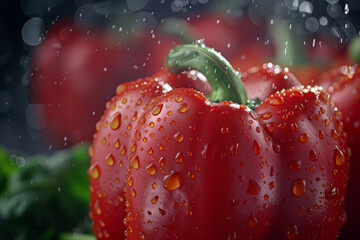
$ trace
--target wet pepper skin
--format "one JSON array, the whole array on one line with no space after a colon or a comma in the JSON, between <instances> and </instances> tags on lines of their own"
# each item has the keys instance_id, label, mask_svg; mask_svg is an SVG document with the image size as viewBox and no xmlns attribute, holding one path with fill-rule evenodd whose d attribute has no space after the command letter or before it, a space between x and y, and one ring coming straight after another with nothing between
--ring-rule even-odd
<instances>
[{"instance_id":1,"label":"wet pepper skin","mask_svg":"<svg viewBox=\"0 0 360 240\"><path fill-rule=\"evenodd\" d=\"M360 111L359 107L360 101L360 70L359 66L356 65L352 66L343 66L332 69L322 75L321 84L330 92L332 100L342 113L343 117L344 131L347 135L348 145L351 150L349 179L348 188L348 197L346 202L347 216L347 223L342 232L343 232L342 239L349 239L360 234L360 230L358 226L360 210L359 199L360 195L359 190L358 176L360 172L360 150L358 146L360 142Z\"/></svg>"},{"instance_id":2,"label":"wet pepper skin","mask_svg":"<svg viewBox=\"0 0 360 240\"><path fill-rule=\"evenodd\" d=\"M90 149L91 165L89 169L91 198L90 206L94 232L98 239L302 239L336 239L345 219L343 208L345 199L347 177L349 166L346 142L341 126L340 116L331 102L327 93L317 88L293 88L276 93L270 96L254 110L231 101L212 102L201 93L208 90L207 82L189 80L185 75L164 74L120 85L117 89L117 94L107 105L107 109L98 125L93 145Z\"/></svg>"},{"instance_id":3,"label":"wet pepper skin","mask_svg":"<svg viewBox=\"0 0 360 240\"><path fill-rule=\"evenodd\" d=\"M252 67L245 72L242 72L241 78L246 88L249 99L254 99L258 98L262 101L264 100L272 94L283 89L287 89L293 87L301 85L295 76L295 75L290 72L288 68L283 69L281 66L269 62L265 63L261 66Z\"/></svg>"},{"instance_id":4,"label":"wet pepper skin","mask_svg":"<svg viewBox=\"0 0 360 240\"><path fill-rule=\"evenodd\" d=\"M89 154L92 159L91 166L89 169L90 181L90 192L91 200L90 205L91 211L90 216L94 222L94 230L95 234L98 239L105 238L109 235L113 239L124 239L124 234L125 228L123 221L126 215L125 210L125 197L124 192L126 171L129 165L127 157L134 149L131 144L135 128L144 107L154 98L159 96L171 86L176 87L183 87L200 89L203 92L208 93L211 87L203 78L193 71L181 74L170 74L164 70L159 72L150 78L140 79L136 81L120 85L116 90L117 95L112 100L107 103L105 112L101 119L96 125L97 132L94 136L93 146L89 148Z\"/></svg>"}]
</instances>

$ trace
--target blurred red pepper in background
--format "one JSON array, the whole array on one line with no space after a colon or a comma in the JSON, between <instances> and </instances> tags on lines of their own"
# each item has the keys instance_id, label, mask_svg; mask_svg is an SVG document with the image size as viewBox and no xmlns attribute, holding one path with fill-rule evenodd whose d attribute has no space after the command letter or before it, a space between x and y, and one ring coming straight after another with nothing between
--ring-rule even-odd
<instances>
[{"instance_id":1,"label":"blurred red pepper in background","mask_svg":"<svg viewBox=\"0 0 360 240\"><path fill-rule=\"evenodd\" d=\"M46 35L43 43L33 50L31 56L30 98L31 102L44 104L45 108L42 117L46 122L45 134L48 142L57 146L68 146L83 141L89 141L92 137L95 124L102 113L103 106L113 93L113 89L121 82L143 75L138 71L134 71L134 64L136 60L133 47L129 52L124 46L112 45L105 41L100 35L91 30L83 31L68 23L59 23L51 27Z\"/></svg>"},{"instance_id":2,"label":"blurred red pepper in background","mask_svg":"<svg viewBox=\"0 0 360 240\"><path fill-rule=\"evenodd\" d=\"M272 44L265 44L266 27L261 26L257 26L246 16L238 17L234 17L230 15L225 15L220 11L213 11L200 15L196 15L183 19L170 18L160 25L155 37L148 37L146 40L148 47L146 52L149 53L151 61L147 63L151 66L147 69L153 70L148 74L153 74L155 70L162 68L164 60L169 50L179 44L184 43L191 43L197 41L203 41L206 45L219 51L224 57L228 58L233 65L243 71L251 67L260 65L265 62L270 60L273 50Z\"/></svg>"}]
</instances>

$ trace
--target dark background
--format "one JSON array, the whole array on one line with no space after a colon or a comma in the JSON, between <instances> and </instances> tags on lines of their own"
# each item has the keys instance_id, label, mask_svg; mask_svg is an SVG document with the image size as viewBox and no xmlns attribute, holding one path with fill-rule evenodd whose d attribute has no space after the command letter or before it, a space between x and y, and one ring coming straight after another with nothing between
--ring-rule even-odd
<instances>
[{"instance_id":1,"label":"dark background","mask_svg":"<svg viewBox=\"0 0 360 240\"><path fill-rule=\"evenodd\" d=\"M32 107L28 100L29 55L33 46L24 42L23 32L28 21L35 17L42 19L43 23L43 34L48 26L60 19L67 17L75 20L80 8L95 6L99 9L106 11L98 13L90 12L86 19L97 27L110 24L106 13L113 1L69 0L0 0L0 144L15 150L21 150L29 153L44 152L50 152L49 147L41 138L39 132L40 126L33 114ZM252 14L253 19L258 24L267 24L274 15L283 17L299 23L303 26L304 34L311 35L321 31L327 34L335 36L339 41L346 43L360 32L360 1L356 0L341 1L335 0L318 0L306 1L312 5L311 13L291 10L291 6L303 4L304 0L260 0L256 1L244 0L213 1L199 0L147 0L116 1L117 5L129 11L142 11L153 12L158 23L165 18L172 16L182 17L190 13L201 13L215 6L233 14ZM321 26L315 31L306 27L306 19L310 16L320 19L325 16L327 21L326 26ZM348 23L348 27L344 29L344 22Z\"/></svg>"}]
</instances>

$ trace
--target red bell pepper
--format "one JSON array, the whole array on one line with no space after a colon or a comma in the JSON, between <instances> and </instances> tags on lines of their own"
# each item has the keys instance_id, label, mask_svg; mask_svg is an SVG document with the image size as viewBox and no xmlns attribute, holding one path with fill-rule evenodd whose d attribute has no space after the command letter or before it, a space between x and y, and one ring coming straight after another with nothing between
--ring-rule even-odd
<instances>
[{"instance_id":1,"label":"red bell pepper","mask_svg":"<svg viewBox=\"0 0 360 240\"><path fill-rule=\"evenodd\" d=\"M167 60L167 69L174 74L160 73L151 77L119 85L116 96L107 104L107 108L98 125L93 144L88 153L92 158L89 170L91 199L90 205L94 231L98 239L251 239L336 239L344 222L344 205L349 164L346 140L341 128L341 120L327 93L318 88L291 88L271 95L253 110L248 107L249 101L244 87L237 73L220 54L201 45L188 44L177 47L170 51ZM191 69L198 70L204 74L211 86L211 92L207 83L202 81L192 81L184 71Z\"/></svg>"},{"instance_id":2,"label":"red bell pepper","mask_svg":"<svg viewBox=\"0 0 360 240\"><path fill-rule=\"evenodd\" d=\"M358 176L360 172L360 150L358 146L360 142L360 111L359 107L360 103L360 70L359 66L356 65L352 66L343 66L331 69L331 70L323 74L321 78L320 84L330 91L332 100L342 113L343 117L343 128L347 135L348 139L348 145L351 150L350 164L351 166L349 174L348 195L346 203L347 213L347 223L344 228L344 239L350 239L354 236L360 234L360 231L358 225L358 218L360 214L360 210L359 199L360 195L359 190Z\"/></svg>"},{"instance_id":3,"label":"red bell pepper","mask_svg":"<svg viewBox=\"0 0 360 240\"><path fill-rule=\"evenodd\" d=\"M68 146L83 141L91 141L93 127L103 112L103 107L107 100L112 96L113 90L119 83L120 75L122 81L130 80L141 75L136 71L128 71L134 67L134 50L127 51L125 47L108 44L94 31L87 32L77 28L73 25L62 22L51 27L46 35L42 44L32 50L30 62L32 72L30 78L31 102L44 104L43 115L37 116L46 122L45 135L48 143L61 147Z\"/></svg>"},{"instance_id":4,"label":"red bell pepper","mask_svg":"<svg viewBox=\"0 0 360 240\"><path fill-rule=\"evenodd\" d=\"M251 99L255 99L257 98L262 101L264 100L272 94L283 89L287 89L293 87L299 86L301 85L295 76L295 75L290 72L288 68L283 68L270 62L269 63L265 63L260 67L251 67L248 71L241 74L241 80L243 81L246 88L248 97Z\"/></svg>"}]
</instances>

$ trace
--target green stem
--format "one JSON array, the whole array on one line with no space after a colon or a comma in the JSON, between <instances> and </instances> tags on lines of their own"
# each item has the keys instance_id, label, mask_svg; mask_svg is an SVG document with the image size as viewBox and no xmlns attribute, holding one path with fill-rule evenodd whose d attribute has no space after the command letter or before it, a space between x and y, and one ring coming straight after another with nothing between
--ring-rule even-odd
<instances>
[{"instance_id":1,"label":"green stem","mask_svg":"<svg viewBox=\"0 0 360 240\"><path fill-rule=\"evenodd\" d=\"M348 54L353 61L358 64L360 64L360 36L355 36L351 41L348 48Z\"/></svg>"},{"instance_id":2,"label":"green stem","mask_svg":"<svg viewBox=\"0 0 360 240\"><path fill-rule=\"evenodd\" d=\"M272 36L274 40L276 49L276 63L285 66L300 66L306 64L306 57L304 53L304 47L303 43L302 38L299 34L297 34L295 30L296 26L290 24L290 22L280 19L275 19L273 24L269 25L272 32Z\"/></svg>"},{"instance_id":3,"label":"green stem","mask_svg":"<svg viewBox=\"0 0 360 240\"><path fill-rule=\"evenodd\" d=\"M189 28L189 23L186 21L182 19L176 18L169 18L164 21L164 22L160 24L159 29L160 33L164 34L166 36L172 36L180 40L184 43L189 43L194 42L194 37Z\"/></svg>"},{"instance_id":4,"label":"green stem","mask_svg":"<svg viewBox=\"0 0 360 240\"><path fill-rule=\"evenodd\" d=\"M174 73L179 73L183 71L196 70L205 75L212 88L212 93L207 97L212 101L232 101L239 104L247 104L248 100L246 90L240 78L240 75L222 55L214 50L207 47L201 43L199 44L188 44L180 45L170 50L165 63L167 70Z\"/></svg>"}]
</instances>

